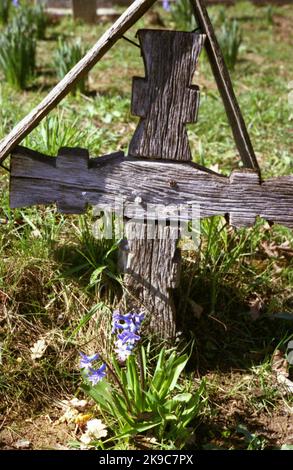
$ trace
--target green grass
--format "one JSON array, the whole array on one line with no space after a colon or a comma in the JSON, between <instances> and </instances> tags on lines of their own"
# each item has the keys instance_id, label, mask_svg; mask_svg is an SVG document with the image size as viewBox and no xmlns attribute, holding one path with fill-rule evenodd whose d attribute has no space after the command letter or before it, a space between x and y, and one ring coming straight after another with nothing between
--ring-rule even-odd
<instances>
[{"instance_id":1,"label":"green grass","mask_svg":"<svg viewBox=\"0 0 293 470\"><path fill-rule=\"evenodd\" d=\"M265 417L268 413L273 421L292 406L292 399L282 394L271 371L271 357L277 345L285 352L286 342L292 333L293 305L293 259L274 248L286 243L293 247L293 232L281 226L270 227L260 219L252 229L230 229L220 217L202 221L202 242L197 253L185 253L181 284L176 299L182 329L191 332L195 340L195 348L186 378L186 389L199 377L206 376L208 397L202 422L196 431L197 439L191 444L203 449L212 446L229 448L272 447L287 443L279 438L261 435ZM8 178L3 169L1 177L2 192L0 236L0 341L1 345L0 412L9 420L30 413L34 415L65 395L75 393L79 379L77 364L78 350L106 348L110 312L121 294L121 286L116 267L117 250L110 251L113 243L95 241L91 234L91 227L95 220L90 210L84 217L59 215L54 207L37 207L11 211L8 206ZM242 49L231 76L264 176L268 177L292 173L292 110L288 105L288 84L293 78L292 47L292 33L275 20L293 19L290 7L277 8L267 14L247 2L237 2L237 6L227 9L227 18L238 20L243 34ZM138 119L130 115L131 77L144 75L139 49L121 40L89 74L89 95L68 96L22 143L47 155L56 155L60 146L81 146L89 149L93 157L122 149L126 151ZM201 89L201 104L198 122L188 127L194 161L210 167L218 165L219 171L228 174L240 164L222 103L205 54L200 58L199 73L195 78ZM46 95L48 88L57 83L56 73L52 68L52 62L59 35L66 33L68 40L77 35L86 44L93 45L107 25L88 28L65 19L60 25L48 26L46 37L51 40L38 42L37 58L38 74L32 88L22 92L13 91L2 78L0 89L0 134L1 138ZM30 349L37 340L44 337L49 344L46 355L36 363L32 362ZM259 298L261 307L256 318L252 317L251 306ZM219 31L219 9L215 7L210 9ZM204 311L199 317L194 314L194 304L200 305ZM250 434L236 428L241 422ZM166 16L164 21L172 27L172 17ZM134 39L136 27L126 35ZM279 314L287 314L288 320L282 319ZM276 254L268 256L268 247ZM232 408L237 405L237 414Z\"/></svg>"}]
</instances>

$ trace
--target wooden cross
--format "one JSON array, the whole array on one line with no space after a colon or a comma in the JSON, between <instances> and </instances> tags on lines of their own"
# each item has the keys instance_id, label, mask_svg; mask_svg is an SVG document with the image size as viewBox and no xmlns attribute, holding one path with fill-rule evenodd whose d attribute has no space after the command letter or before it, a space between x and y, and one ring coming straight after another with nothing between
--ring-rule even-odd
<instances>
[{"instance_id":1,"label":"wooden cross","mask_svg":"<svg viewBox=\"0 0 293 470\"><path fill-rule=\"evenodd\" d=\"M87 55L58 85L0 144L0 162L11 152L10 204L12 208L56 202L59 210L66 213L83 213L88 204L115 208L117 193L123 200L124 208L126 239L121 248L121 262L125 273L126 294L123 300L126 308L145 308L150 314L150 329L161 337L170 338L175 334L175 312L172 291L178 284L180 269L180 253L177 243L180 232L171 224L154 224L152 239L148 237L148 227L145 221L148 216L148 204L175 205L174 213L169 209L169 223L178 219L177 206L199 205L201 218L217 215L229 216L231 223L236 226L251 226L257 216L293 228L293 176L281 177L262 181L257 161L235 96L230 78L205 7L202 0L190 0L202 30L202 34L164 31L139 31L139 38L146 67L146 78L135 78L133 84L132 111L142 119L129 145L129 156L125 157L122 152L89 160L88 151L81 149L61 149L56 159L16 146L61 99L89 69L134 22L153 4L155 0L136 0L122 16ZM227 178L191 162L191 156L185 127L186 123L196 121L198 106L199 90L191 84L197 60L204 41L206 35L206 48L219 89L221 93L239 153L245 168L234 172ZM191 218L187 211L179 215L184 222Z\"/></svg>"},{"instance_id":2,"label":"wooden cross","mask_svg":"<svg viewBox=\"0 0 293 470\"><path fill-rule=\"evenodd\" d=\"M275 178L262 183L257 170L235 170L228 179L190 162L191 155L184 123L196 120L200 90L191 84L197 60L204 41L204 36L196 33L142 30L138 33L146 66L147 79L135 78L133 82L132 110L142 118L129 146L129 157L125 158L122 152L90 160L87 150L81 149L60 149L57 159L40 155L20 147L12 154L10 207L22 207L26 205L56 203L59 210L66 213L83 213L87 204L110 207L114 210L118 193L123 198L126 242L121 245L120 263L125 274L124 281L126 289L123 304L124 310L143 309L149 313L149 330L166 338L174 337L176 330L176 314L172 293L179 283L181 256L178 248L179 226L169 225L178 215L177 206L186 207L193 203L199 206L201 218L212 215L228 215L232 224L236 226L253 226L257 215L293 227L293 213L289 210L293 202L292 177ZM156 214L157 221L150 237L148 222L148 204L173 205L175 211L168 214L169 222L166 226L166 218ZM189 215L186 211L181 217L181 221L189 221Z\"/></svg>"}]
</instances>

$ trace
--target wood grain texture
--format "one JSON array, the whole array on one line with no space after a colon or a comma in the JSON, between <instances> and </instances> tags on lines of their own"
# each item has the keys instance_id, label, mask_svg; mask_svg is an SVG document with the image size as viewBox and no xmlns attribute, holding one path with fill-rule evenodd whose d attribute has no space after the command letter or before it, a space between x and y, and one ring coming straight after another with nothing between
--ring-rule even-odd
<instances>
[{"instance_id":1,"label":"wood grain texture","mask_svg":"<svg viewBox=\"0 0 293 470\"><path fill-rule=\"evenodd\" d=\"M199 205L202 218L217 215L230 215L231 223L236 226L252 226L256 217L260 216L267 220L293 228L293 175L274 178L261 182L258 173L252 170L234 170L229 178L218 174L192 163L152 160L124 157L122 152L113 155L91 159L85 164L86 151L78 149L60 150L58 159L46 156L19 146L11 157L10 203L12 208L57 202L62 211L67 212L83 211L86 204L103 206L108 205L114 209L117 198L124 202L125 217L138 217L142 219L146 216L147 205L160 204L167 207L166 217L177 218L179 206ZM178 218L188 220L190 215L183 211ZM67 154L68 163L58 163L59 159L66 158ZM162 216L162 209L158 213Z\"/></svg>"},{"instance_id":2,"label":"wood grain texture","mask_svg":"<svg viewBox=\"0 0 293 470\"><path fill-rule=\"evenodd\" d=\"M256 170L260 172L259 166L257 160L237 99L235 95L229 72L227 67L213 27L203 0L190 0L194 11L194 14L201 28L202 32L206 34L206 38L205 45L209 59L226 111L231 127L236 145L241 159L245 167Z\"/></svg>"},{"instance_id":3,"label":"wood grain texture","mask_svg":"<svg viewBox=\"0 0 293 470\"><path fill-rule=\"evenodd\" d=\"M0 143L0 164L11 153L12 149L28 135L39 123L74 87L79 80L86 75L89 71L104 55L139 18L154 4L156 0L135 0L116 22L109 28L92 48L51 91L43 100L40 104L36 107L22 120L18 124Z\"/></svg>"},{"instance_id":4,"label":"wood grain texture","mask_svg":"<svg viewBox=\"0 0 293 470\"><path fill-rule=\"evenodd\" d=\"M154 225L151 239L149 232L149 226L145 223L127 221L125 225L126 240L121 245L120 254L122 261L121 265L125 274L124 279L126 294L122 302L126 312L132 309L146 312L148 319L148 331L161 338L169 339L175 337L176 329L175 319L176 315L172 292L177 287L179 282L181 262L180 252L177 246L178 238L178 229L168 226Z\"/></svg>"},{"instance_id":5,"label":"wood grain texture","mask_svg":"<svg viewBox=\"0 0 293 470\"><path fill-rule=\"evenodd\" d=\"M132 96L132 114L142 117L129 146L129 155L139 157L191 161L191 155L186 128L185 124L196 122L199 104L199 90L197 86L191 84L196 68L197 63L204 41L205 36L197 33L151 30L139 30L138 35L145 66L146 78L134 78Z\"/></svg>"}]
</instances>

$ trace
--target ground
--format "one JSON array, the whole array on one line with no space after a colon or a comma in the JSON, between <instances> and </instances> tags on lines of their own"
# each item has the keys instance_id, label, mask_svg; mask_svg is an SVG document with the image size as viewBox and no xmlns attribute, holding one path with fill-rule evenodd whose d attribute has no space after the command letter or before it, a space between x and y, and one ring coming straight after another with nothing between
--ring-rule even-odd
<instances>
[{"instance_id":1,"label":"ground","mask_svg":"<svg viewBox=\"0 0 293 470\"><path fill-rule=\"evenodd\" d=\"M13 449L25 444L31 449L66 448L80 437L83 428L74 422L61 422L64 412L59 402L82 397L78 365L79 351L106 350L109 337L109 317L121 294L119 275L116 269L117 249L105 256L113 242L99 243L93 239L91 229L94 219L91 212L81 217L58 215L54 206L11 211L8 206L8 178L3 170L2 176L0 290L0 449ZM181 285L175 297L183 331L191 333L194 342L193 352L185 379L195 389L203 378L206 382L205 405L197 421L193 423L194 437L186 445L195 448L271 449L293 444L292 395L277 381L278 371L274 365L277 350L285 362L287 343L293 336L293 236L290 230L259 220L254 228L237 230L228 227L220 217L202 222L202 241L198 252L185 253ZM293 74L292 54L293 36L293 10L291 6L257 8L248 2L237 2L237 6L224 9L225 15L238 20L243 34L243 42L232 79L265 178L292 173L293 134L292 129L293 110L288 101ZM130 114L131 77L145 75L139 49L121 40L90 73L87 94L68 97L22 144L53 156L61 145L86 147L95 156L126 148L138 120ZM225 174L240 165L225 114L205 53L203 54L194 80L201 87L201 104L198 123L189 127L189 136L195 161ZM15 92L2 80L0 88L0 137L4 136L48 91L57 81L52 61L58 35L65 34L68 41L79 35L86 46L91 46L109 25L105 24L89 28L66 19L48 26L45 40L38 43L38 75L30 88L23 92ZM157 26L158 16L149 15L127 34L135 41L136 28ZM42 339L47 347L38 359L33 358L31 348ZM221 22L220 7L211 7L210 11L218 32ZM91 274L102 265L107 266L100 279L91 284ZM166 26L175 27L169 15L158 10ZM283 372L292 380L292 366Z\"/></svg>"}]
</instances>

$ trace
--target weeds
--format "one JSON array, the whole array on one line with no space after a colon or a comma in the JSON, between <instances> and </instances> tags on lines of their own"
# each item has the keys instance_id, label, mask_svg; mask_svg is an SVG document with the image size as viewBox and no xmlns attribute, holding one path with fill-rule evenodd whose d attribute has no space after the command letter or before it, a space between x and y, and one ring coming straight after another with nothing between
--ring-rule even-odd
<instances>
[{"instance_id":1,"label":"weeds","mask_svg":"<svg viewBox=\"0 0 293 470\"><path fill-rule=\"evenodd\" d=\"M10 7L11 7L11 0L2 0L0 3L0 22L3 26L4 25L8 23Z\"/></svg>"},{"instance_id":2,"label":"weeds","mask_svg":"<svg viewBox=\"0 0 293 470\"><path fill-rule=\"evenodd\" d=\"M31 148L41 151L49 155L56 156L61 147L73 147L86 146L85 143L88 138L86 131L78 128L77 119L69 122L65 117L64 112L61 112L47 117L40 125L37 133L31 135L25 140L25 144Z\"/></svg>"},{"instance_id":3,"label":"weeds","mask_svg":"<svg viewBox=\"0 0 293 470\"><path fill-rule=\"evenodd\" d=\"M218 36L219 43L225 59L226 64L230 70L234 70L239 56L239 52L243 41L243 38L238 21L234 19L235 20L230 21L225 19L224 23L221 26Z\"/></svg>"},{"instance_id":4,"label":"weeds","mask_svg":"<svg viewBox=\"0 0 293 470\"><path fill-rule=\"evenodd\" d=\"M54 67L55 67L58 79L61 80L81 59L85 54L85 48L82 46L80 38L76 40L72 43L66 42L64 38L60 38L58 43L58 47L54 57ZM82 93L85 93L86 89L86 78L82 78L77 84L73 91L75 94L77 90Z\"/></svg>"},{"instance_id":5,"label":"weeds","mask_svg":"<svg viewBox=\"0 0 293 470\"><path fill-rule=\"evenodd\" d=\"M16 17L14 20L0 36L0 66L8 83L17 89L25 89L28 83L35 76L36 58L36 41L32 31L27 29L25 24Z\"/></svg>"},{"instance_id":6,"label":"weeds","mask_svg":"<svg viewBox=\"0 0 293 470\"><path fill-rule=\"evenodd\" d=\"M177 0L176 2L172 3L171 7L171 11L172 21L176 24L176 29L181 30L185 30L190 31L196 29L196 22L194 17L193 10L191 5L190 0Z\"/></svg>"}]
</instances>

